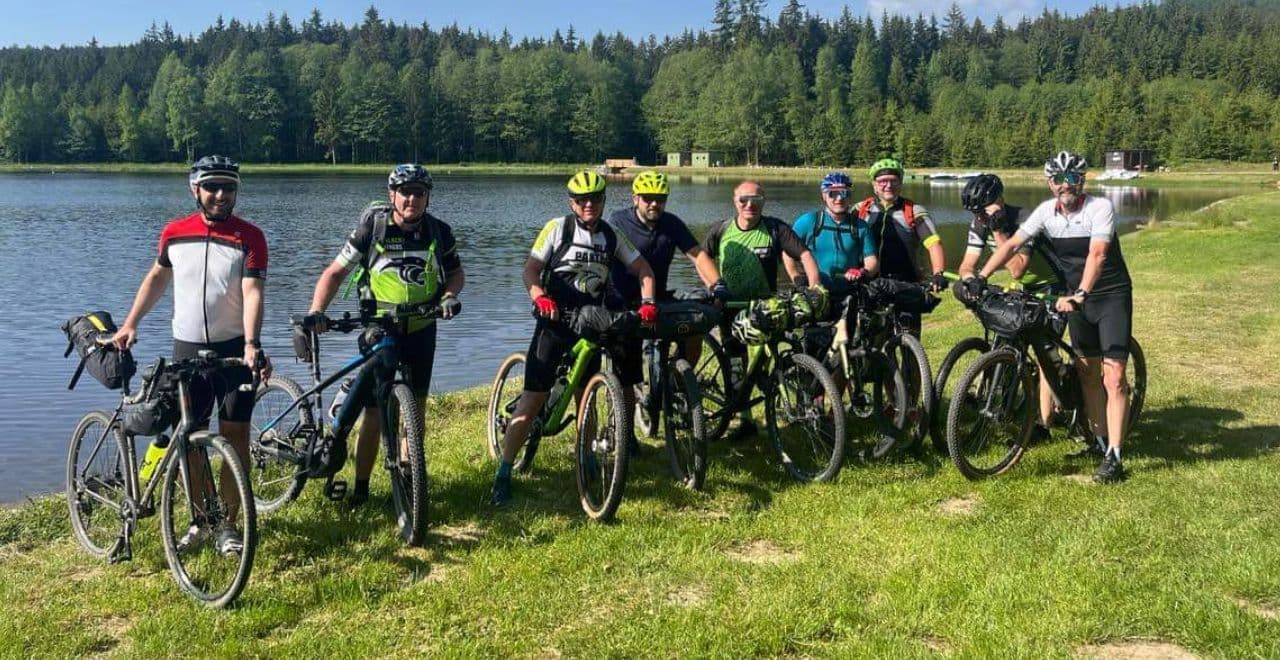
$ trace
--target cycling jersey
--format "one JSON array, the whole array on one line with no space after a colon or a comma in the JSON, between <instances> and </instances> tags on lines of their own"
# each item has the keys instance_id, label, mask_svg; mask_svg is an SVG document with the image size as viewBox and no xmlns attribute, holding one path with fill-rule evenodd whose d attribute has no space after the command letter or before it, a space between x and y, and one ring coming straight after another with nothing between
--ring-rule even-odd
<instances>
[{"instance_id":1,"label":"cycling jersey","mask_svg":"<svg viewBox=\"0 0 1280 660\"><path fill-rule=\"evenodd\" d=\"M875 256L875 245L867 224L851 214L845 221L839 221L824 209L807 212L797 217L791 227L805 242L817 262L823 285L832 288L835 282L843 283L843 276L848 269L863 266L864 259Z\"/></svg>"},{"instance_id":2,"label":"cycling jersey","mask_svg":"<svg viewBox=\"0 0 1280 660\"><path fill-rule=\"evenodd\" d=\"M778 264L782 252L797 260L807 251L803 243L789 225L777 218L765 216L752 228L745 230L739 228L737 220L732 218L714 227L704 239L704 247L716 260L722 277L737 300L746 300L765 297L776 291Z\"/></svg>"},{"instance_id":3,"label":"cycling jersey","mask_svg":"<svg viewBox=\"0 0 1280 660\"><path fill-rule=\"evenodd\" d=\"M664 212L655 223L652 229L638 217L633 207L614 212L608 219L609 224L619 233L626 236L651 267L655 282L655 290L661 298L667 291L669 270L677 249L683 254L699 245L682 220L673 214ZM610 271L609 285L611 296L623 304L639 300L641 293L639 278L629 272L623 264L615 262Z\"/></svg>"},{"instance_id":4,"label":"cycling jersey","mask_svg":"<svg viewBox=\"0 0 1280 660\"><path fill-rule=\"evenodd\" d=\"M1025 239L1034 238L1043 233L1048 242L1048 248L1058 259L1065 276L1064 281L1069 292L1079 288L1091 242L1097 240L1107 242L1107 254L1100 273L1091 291L1091 295L1102 295L1132 291L1132 283L1121 252L1114 222L1114 210L1110 201L1104 198L1086 195L1079 211L1068 212L1061 208L1056 199L1050 199L1039 205L1019 228L1017 233Z\"/></svg>"},{"instance_id":5,"label":"cycling jersey","mask_svg":"<svg viewBox=\"0 0 1280 660\"><path fill-rule=\"evenodd\" d=\"M162 231L159 242L157 264L172 269L174 286L173 337L184 342L206 344L221 342L244 336L244 306L242 281L247 278L265 279L268 259L266 240L260 229L235 215L207 225L201 212L169 222Z\"/></svg>"},{"instance_id":6,"label":"cycling jersey","mask_svg":"<svg viewBox=\"0 0 1280 660\"><path fill-rule=\"evenodd\" d=\"M641 256L628 239L601 220L597 220L590 230L574 214L549 220L539 234L531 250L531 256L544 264L550 275L546 280L548 293L559 305L570 308L602 303L612 261L629 266ZM572 240L564 247L565 222L574 222Z\"/></svg>"},{"instance_id":7,"label":"cycling jersey","mask_svg":"<svg viewBox=\"0 0 1280 660\"><path fill-rule=\"evenodd\" d=\"M916 253L920 247L928 248L940 240L935 227L926 209L904 198L898 198L889 210L888 219L881 202L875 198L869 198L858 206L858 214L868 225L876 245L881 276L899 280L915 282L922 279Z\"/></svg>"},{"instance_id":8,"label":"cycling jersey","mask_svg":"<svg viewBox=\"0 0 1280 660\"><path fill-rule=\"evenodd\" d=\"M999 232L1009 239L1015 233L1022 218L1022 208L1014 206L1004 206L1002 218L997 219L975 216L969 227L966 248L966 253L979 254L986 248L993 252L997 248L994 233ZM1016 253L1030 257L1030 261L1022 279L1026 281L1026 275L1033 275L1037 281L1048 283L1060 283L1066 280L1060 259L1044 246L1044 242L1032 238L1025 241Z\"/></svg>"}]
</instances>

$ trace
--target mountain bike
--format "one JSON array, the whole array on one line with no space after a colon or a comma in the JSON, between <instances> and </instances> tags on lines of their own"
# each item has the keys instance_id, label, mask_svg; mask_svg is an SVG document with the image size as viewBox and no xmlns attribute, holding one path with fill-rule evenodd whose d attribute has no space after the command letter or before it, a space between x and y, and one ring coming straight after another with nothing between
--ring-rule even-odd
<instances>
[{"instance_id":1,"label":"mountain bike","mask_svg":"<svg viewBox=\"0 0 1280 660\"><path fill-rule=\"evenodd\" d=\"M621 382L609 369L592 371L597 358L619 338L635 332L640 317L634 312L612 312L598 306L587 306L572 310L561 310L561 319L579 338L556 366L556 379L542 408L531 423L528 437L516 459L515 470L529 473L543 437L555 436L576 422L576 439L574 444L575 476L581 506L590 519L601 521L612 520L622 500L628 468L627 444L631 421ZM487 409L487 449L493 460L501 460L503 439L524 387L525 352L510 354L501 364L492 386ZM570 403L581 388L576 414L570 411Z\"/></svg>"},{"instance_id":2,"label":"mountain bike","mask_svg":"<svg viewBox=\"0 0 1280 660\"><path fill-rule=\"evenodd\" d=\"M398 531L408 545L420 545L426 541L429 507L429 489L424 441L424 414L411 387L407 367L400 363L397 345L410 319L439 318L441 311L436 303L400 304L390 314L378 314L376 309L363 309L356 319L348 313L341 318L324 318L329 329L345 333L360 330L359 353L326 379L321 379L319 335L305 317L294 315L290 320L302 345L295 345L302 359L310 361L314 386L305 392L294 380L274 375L258 392L251 428L250 453L254 470L254 486L258 511L266 514L297 498L308 479L325 479L325 497L336 502L346 497L346 483L335 479L347 457L346 439L366 407L376 407L380 421L384 466L390 476ZM348 394L332 418L325 423L322 391L357 369Z\"/></svg>"},{"instance_id":3,"label":"mountain bike","mask_svg":"<svg viewBox=\"0 0 1280 660\"><path fill-rule=\"evenodd\" d=\"M1092 434L1084 406L1084 395L1076 365L1080 357L1061 337L1067 318L1053 308L1053 299L1020 291L1004 292L992 286L972 305L993 338L990 350L978 357L957 381L947 414L946 439L950 458L965 477L972 480L1003 474L1015 465L1025 452L1038 416L1039 373L1042 369L1057 405L1067 420L1068 432L1088 439ZM1130 408L1126 429L1133 427L1141 412L1146 391L1146 362L1138 341L1130 338L1131 362L1135 368L1130 383Z\"/></svg>"},{"instance_id":4,"label":"mountain bike","mask_svg":"<svg viewBox=\"0 0 1280 660\"><path fill-rule=\"evenodd\" d=\"M126 381L119 405L112 412L92 411L79 420L71 437L66 467L66 497L75 538L89 553L113 563L132 560L132 539L138 520L155 515L158 491L162 540L166 560L180 588L206 606L222 608L234 602L247 583L252 568L258 537L250 480L237 452L224 437L204 429L208 419L192 409L191 390L195 383L217 377L219 368L245 365L241 358L218 358L212 351L200 351L196 358L169 362L162 357L144 371L141 389L133 395ZM136 436L156 436L158 448L168 445L163 457L147 476L140 474L135 457ZM164 434L176 422L171 438ZM107 341L97 342L110 351Z\"/></svg>"}]
</instances>

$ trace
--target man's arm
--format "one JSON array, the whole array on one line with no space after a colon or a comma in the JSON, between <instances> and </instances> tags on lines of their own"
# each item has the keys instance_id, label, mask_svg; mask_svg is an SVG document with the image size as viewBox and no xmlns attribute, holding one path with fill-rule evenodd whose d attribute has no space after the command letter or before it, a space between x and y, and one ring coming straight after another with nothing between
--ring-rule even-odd
<instances>
[{"instance_id":1,"label":"man's arm","mask_svg":"<svg viewBox=\"0 0 1280 660\"><path fill-rule=\"evenodd\" d=\"M788 281L795 282L797 278L801 273L802 266L794 259L784 252L782 262L787 275Z\"/></svg>"},{"instance_id":2,"label":"man's arm","mask_svg":"<svg viewBox=\"0 0 1280 660\"><path fill-rule=\"evenodd\" d=\"M549 295L545 289L541 286L541 274L544 267L543 262L532 256L527 258L522 273L522 280L532 301L544 295Z\"/></svg>"},{"instance_id":3,"label":"man's arm","mask_svg":"<svg viewBox=\"0 0 1280 660\"><path fill-rule=\"evenodd\" d=\"M999 245L992 255L987 261L978 275L985 279L1005 264L1010 258L1026 240L1023 233L1020 231L1014 234L1010 239Z\"/></svg>"},{"instance_id":4,"label":"man's arm","mask_svg":"<svg viewBox=\"0 0 1280 660\"><path fill-rule=\"evenodd\" d=\"M143 280L136 294L130 311L121 327L113 337L113 343L121 350L129 348L136 342L137 326L145 315L150 311L162 296L172 279L172 269L161 265L157 262L153 264L151 268Z\"/></svg>"},{"instance_id":5,"label":"man's arm","mask_svg":"<svg viewBox=\"0 0 1280 660\"><path fill-rule=\"evenodd\" d=\"M334 260L323 272L317 282L315 287L309 309L309 313L323 313L327 308L351 269L350 265L346 266L339 260Z\"/></svg>"},{"instance_id":6,"label":"man's arm","mask_svg":"<svg viewBox=\"0 0 1280 660\"><path fill-rule=\"evenodd\" d=\"M1109 242L1104 240L1094 239L1090 242L1088 257L1087 256L1079 288L1088 292L1092 291L1101 273L1107 257Z\"/></svg>"},{"instance_id":7,"label":"man's arm","mask_svg":"<svg viewBox=\"0 0 1280 660\"><path fill-rule=\"evenodd\" d=\"M241 280L241 286L243 298L243 326L244 336L246 340L243 359L252 369L257 364L261 355L262 367L258 371L259 378L265 380L270 377L272 369L270 362L255 344L260 343L262 322L264 311L264 302L265 280L258 277L246 277Z\"/></svg>"},{"instance_id":8,"label":"man's arm","mask_svg":"<svg viewBox=\"0 0 1280 660\"><path fill-rule=\"evenodd\" d=\"M648 263L643 257L638 256L627 265L627 270L640 279L641 287L641 295L642 299L654 300L656 297L656 285L652 269Z\"/></svg>"},{"instance_id":9,"label":"man's arm","mask_svg":"<svg viewBox=\"0 0 1280 660\"><path fill-rule=\"evenodd\" d=\"M976 267L981 254L980 250L967 249L957 271L962 280L970 278L974 276Z\"/></svg>"},{"instance_id":10,"label":"man's arm","mask_svg":"<svg viewBox=\"0 0 1280 660\"><path fill-rule=\"evenodd\" d=\"M878 258L875 256L866 256L863 260L863 269L874 275L879 273L879 267Z\"/></svg>"},{"instance_id":11,"label":"man's arm","mask_svg":"<svg viewBox=\"0 0 1280 660\"><path fill-rule=\"evenodd\" d=\"M685 254L692 262L697 273L704 285L710 287L718 281L721 277L717 266L709 253L696 243Z\"/></svg>"}]
</instances>

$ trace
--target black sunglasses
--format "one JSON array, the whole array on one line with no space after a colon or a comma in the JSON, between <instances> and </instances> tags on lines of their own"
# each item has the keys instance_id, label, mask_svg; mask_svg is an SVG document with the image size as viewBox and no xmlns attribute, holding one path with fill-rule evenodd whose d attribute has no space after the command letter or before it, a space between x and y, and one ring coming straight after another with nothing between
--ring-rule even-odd
<instances>
[{"instance_id":1,"label":"black sunglasses","mask_svg":"<svg viewBox=\"0 0 1280 660\"><path fill-rule=\"evenodd\" d=\"M200 184L200 188L205 191L211 193L223 192L232 193L236 192L238 189L238 185L234 183L215 183L211 182Z\"/></svg>"},{"instance_id":2,"label":"black sunglasses","mask_svg":"<svg viewBox=\"0 0 1280 660\"><path fill-rule=\"evenodd\" d=\"M571 200L580 205L588 202L592 202L598 204L604 201L606 195L602 192L595 193L579 195L575 194L570 195Z\"/></svg>"},{"instance_id":3,"label":"black sunglasses","mask_svg":"<svg viewBox=\"0 0 1280 660\"><path fill-rule=\"evenodd\" d=\"M668 195L654 194L642 194L637 196L643 201L650 204L657 203L664 203L668 200Z\"/></svg>"}]
</instances>

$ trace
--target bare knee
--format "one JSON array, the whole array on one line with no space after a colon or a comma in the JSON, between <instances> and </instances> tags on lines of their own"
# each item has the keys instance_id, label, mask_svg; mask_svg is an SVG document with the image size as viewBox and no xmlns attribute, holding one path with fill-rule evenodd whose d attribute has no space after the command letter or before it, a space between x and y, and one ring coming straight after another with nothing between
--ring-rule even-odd
<instances>
[{"instance_id":1,"label":"bare knee","mask_svg":"<svg viewBox=\"0 0 1280 660\"><path fill-rule=\"evenodd\" d=\"M1125 366L1123 362L1106 360L1103 376L1103 384L1109 396L1114 396L1127 397L1130 390L1125 373Z\"/></svg>"}]
</instances>

